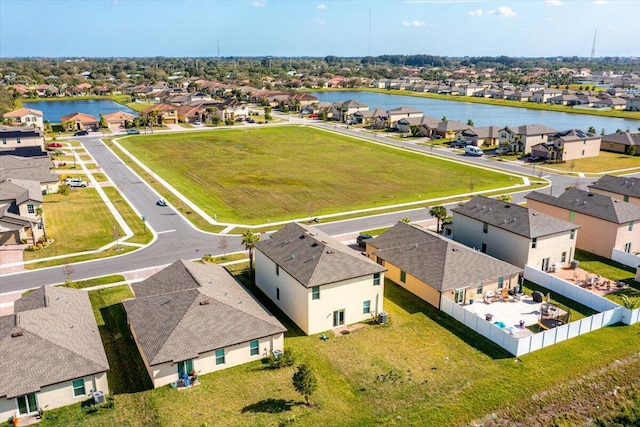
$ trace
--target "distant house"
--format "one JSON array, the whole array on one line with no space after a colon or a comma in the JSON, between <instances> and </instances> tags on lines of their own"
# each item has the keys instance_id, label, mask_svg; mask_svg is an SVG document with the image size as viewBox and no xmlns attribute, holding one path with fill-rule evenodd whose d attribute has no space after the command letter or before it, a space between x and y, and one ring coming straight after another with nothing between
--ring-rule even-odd
<instances>
[{"instance_id":1,"label":"distant house","mask_svg":"<svg viewBox=\"0 0 640 427\"><path fill-rule=\"evenodd\" d=\"M640 251L640 207L603 195L572 188L556 197L533 191L526 196L528 207L535 210L581 226L580 233L576 242L577 248L611 259L613 248L630 253Z\"/></svg>"},{"instance_id":2,"label":"distant house","mask_svg":"<svg viewBox=\"0 0 640 427\"><path fill-rule=\"evenodd\" d=\"M551 98L557 96L562 95L562 91L558 89L547 88L533 91L532 92L531 102L541 103L545 103Z\"/></svg>"},{"instance_id":3,"label":"distant house","mask_svg":"<svg viewBox=\"0 0 640 427\"><path fill-rule=\"evenodd\" d=\"M637 206L640 206L640 178L621 176L604 175L595 182L588 186L590 192L599 194L630 203Z\"/></svg>"},{"instance_id":4,"label":"distant house","mask_svg":"<svg viewBox=\"0 0 640 427\"><path fill-rule=\"evenodd\" d=\"M456 141L463 141L470 145L479 146L485 145L488 146L497 145L499 140L500 127L496 126L489 126L485 127L472 127L463 130L456 134Z\"/></svg>"},{"instance_id":5,"label":"distant house","mask_svg":"<svg viewBox=\"0 0 640 427\"><path fill-rule=\"evenodd\" d=\"M640 96L636 95L636 96L628 98L627 100L627 104L626 109L629 111L640 111Z\"/></svg>"},{"instance_id":6,"label":"distant house","mask_svg":"<svg viewBox=\"0 0 640 427\"><path fill-rule=\"evenodd\" d=\"M170 124L177 124L179 120L178 119L178 107L170 104L161 103L150 106L140 111L141 117L153 116L156 122L155 125Z\"/></svg>"},{"instance_id":7,"label":"distant house","mask_svg":"<svg viewBox=\"0 0 640 427\"><path fill-rule=\"evenodd\" d=\"M432 117L424 116L419 117L407 118L401 119L396 122L396 126L399 133L407 133L411 132L411 127L416 126L417 128L417 135L426 136L430 136L435 128L436 130L438 124L440 120Z\"/></svg>"},{"instance_id":8,"label":"distant house","mask_svg":"<svg viewBox=\"0 0 640 427\"><path fill-rule=\"evenodd\" d=\"M41 128L30 126L0 126L0 151L5 151L7 152L25 150L34 151L40 155L44 150L44 144L45 140L43 132Z\"/></svg>"},{"instance_id":9,"label":"distant house","mask_svg":"<svg viewBox=\"0 0 640 427\"><path fill-rule=\"evenodd\" d=\"M530 124L517 127L507 127L500 129L499 141L500 147L509 149L509 151L516 152L530 153L532 148L534 145L549 141L549 136L557 133L557 130L538 124Z\"/></svg>"},{"instance_id":10,"label":"distant house","mask_svg":"<svg viewBox=\"0 0 640 427\"><path fill-rule=\"evenodd\" d=\"M135 118L135 116L127 112L117 111L118 112L108 113L103 116L109 127L118 128L125 128L126 122L132 122Z\"/></svg>"},{"instance_id":11,"label":"distant house","mask_svg":"<svg viewBox=\"0 0 640 427\"><path fill-rule=\"evenodd\" d=\"M33 126L41 130L44 130L43 114L41 111L32 109L24 108L19 109L8 112L3 115L4 119L9 121L11 126Z\"/></svg>"},{"instance_id":12,"label":"distant house","mask_svg":"<svg viewBox=\"0 0 640 427\"><path fill-rule=\"evenodd\" d=\"M441 121L437 124L436 128L432 130L432 135L436 135L445 138L454 138L457 133L467 129L471 128L471 126L465 124L454 120L447 120L445 121Z\"/></svg>"},{"instance_id":13,"label":"distant house","mask_svg":"<svg viewBox=\"0 0 640 427\"><path fill-rule=\"evenodd\" d=\"M537 144L531 147L531 154L540 158L552 161L557 161L564 162L576 159L599 156L601 137L597 135L577 129L571 129L565 131L559 132L549 137L549 142Z\"/></svg>"},{"instance_id":14,"label":"distant house","mask_svg":"<svg viewBox=\"0 0 640 427\"><path fill-rule=\"evenodd\" d=\"M397 121L403 118L407 119L412 118L417 118L421 117L425 114L421 111L410 107L403 106L401 107L389 110L386 113L388 121L391 123L391 128L397 128Z\"/></svg>"},{"instance_id":15,"label":"distant house","mask_svg":"<svg viewBox=\"0 0 640 427\"><path fill-rule=\"evenodd\" d=\"M453 216L451 225L446 226L444 235L454 240L513 265L523 267L527 265L545 271L549 270L553 265L568 266L575 253L577 232L580 226L519 205L481 196L476 196L462 206L452 209Z\"/></svg>"},{"instance_id":16,"label":"distant house","mask_svg":"<svg viewBox=\"0 0 640 427\"><path fill-rule=\"evenodd\" d=\"M37 209L41 207L43 200L39 182L16 179L0 179L0 245L16 244L20 244L23 240L35 245L37 241L43 234L43 226L37 213Z\"/></svg>"},{"instance_id":17,"label":"distant house","mask_svg":"<svg viewBox=\"0 0 640 427\"><path fill-rule=\"evenodd\" d=\"M206 113L204 108L200 105L184 105L179 107L178 108L178 118L180 122L185 123L192 123L198 121L203 121Z\"/></svg>"},{"instance_id":18,"label":"distant house","mask_svg":"<svg viewBox=\"0 0 640 427\"><path fill-rule=\"evenodd\" d=\"M367 110L357 111L352 115L352 119L358 123L363 124L366 126L371 126L372 128L379 129L385 128L388 122L388 117L386 111L379 108L375 108L372 110Z\"/></svg>"},{"instance_id":19,"label":"distant house","mask_svg":"<svg viewBox=\"0 0 640 427\"><path fill-rule=\"evenodd\" d=\"M627 101L622 98L613 97L607 98L609 97L604 97L599 99L599 101L594 102L593 108L605 108L613 110L623 110L627 108Z\"/></svg>"},{"instance_id":20,"label":"distant house","mask_svg":"<svg viewBox=\"0 0 640 427\"><path fill-rule=\"evenodd\" d=\"M601 136L601 145L600 149L604 151L609 151L621 153L628 153L631 147L636 147L640 146L640 133L631 133L628 131L623 132L618 132ZM636 154L640 154L640 150L637 150Z\"/></svg>"},{"instance_id":21,"label":"distant house","mask_svg":"<svg viewBox=\"0 0 640 427\"><path fill-rule=\"evenodd\" d=\"M65 128L67 131L84 130L98 130L99 120L92 116L84 113L77 112L61 117L60 122Z\"/></svg>"},{"instance_id":22,"label":"distant house","mask_svg":"<svg viewBox=\"0 0 640 427\"><path fill-rule=\"evenodd\" d=\"M291 223L255 244L255 267L256 285L290 318L298 325L303 332L309 335L370 319L383 309L385 268L369 260L316 228L296 223Z\"/></svg>"},{"instance_id":23,"label":"distant house","mask_svg":"<svg viewBox=\"0 0 640 427\"><path fill-rule=\"evenodd\" d=\"M122 301L130 328L154 387L160 387L177 381L192 370L199 374L205 374L260 359L274 352L283 350L285 327L221 266L214 264L204 264L179 260L145 280L131 286L136 298Z\"/></svg>"},{"instance_id":24,"label":"distant house","mask_svg":"<svg viewBox=\"0 0 640 427\"><path fill-rule=\"evenodd\" d=\"M339 121L346 122L352 119L353 114L358 111L364 111L369 110L369 105L353 100L348 100L343 102L334 102L332 105L333 108L332 115L333 118Z\"/></svg>"},{"instance_id":25,"label":"distant house","mask_svg":"<svg viewBox=\"0 0 640 427\"><path fill-rule=\"evenodd\" d=\"M58 191L59 179L58 174L53 171L53 161L48 157L24 157L13 155L5 155L0 158L0 180L7 179L14 179L39 182L41 192L46 193L53 193Z\"/></svg>"},{"instance_id":26,"label":"distant house","mask_svg":"<svg viewBox=\"0 0 640 427\"><path fill-rule=\"evenodd\" d=\"M422 228L399 221L387 231L372 239L366 240L366 253L370 259L388 268L387 278L439 309L442 297L460 304L475 295L482 295L487 291L498 291L503 288L510 288L517 285L522 269L484 254Z\"/></svg>"},{"instance_id":27,"label":"distant house","mask_svg":"<svg viewBox=\"0 0 640 427\"><path fill-rule=\"evenodd\" d=\"M0 317L0 405L0 419L6 420L17 414L20 419L35 414L40 410L48 410L85 401L99 391L107 395L109 391L106 373L109 366L87 292L61 287L43 286L14 302L14 314Z\"/></svg>"}]
</instances>

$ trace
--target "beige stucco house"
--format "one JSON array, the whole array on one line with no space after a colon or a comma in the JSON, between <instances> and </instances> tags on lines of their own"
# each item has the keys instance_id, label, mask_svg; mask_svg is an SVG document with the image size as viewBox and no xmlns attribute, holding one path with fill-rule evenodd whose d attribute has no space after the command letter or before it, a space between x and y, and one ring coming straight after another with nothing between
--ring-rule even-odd
<instances>
[{"instance_id":1,"label":"beige stucco house","mask_svg":"<svg viewBox=\"0 0 640 427\"><path fill-rule=\"evenodd\" d=\"M11 155L4 155L0 157L0 180L5 179L14 179L30 181L36 181L40 183L40 188L43 193L54 193L58 191L59 183L59 175L53 171L54 165L50 157L26 157Z\"/></svg>"},{"instance_id":2,"label":"beige stucco house","mask_svg":"<svg viewBox=\"0 0 640 427\"><path fill-rule=\"evenodd\" d=\"M522 269L484 254L454 241L435 234L421 227L402 222L398 222L391 228L375 238L366 240L366 253L368 257L387 268L387 278L439 309L442 296L459 304L491 291L497 292L504 288L508 289L517 285Z\"/></svg>"},{"instance_id":3,"label":"beige stucco house","mask_svg":"<svg viewBox=\"0 0 640 427\"><path fill-rule=\"evenodd\" d=\"M33 126L0 126L0 151L26 149L34 147L40 148L35 152L42 152L44 149L44 145L45 139L42 130Z\"/></svg>"},{"instance_id":4,"label":"beige stucco house","mask_svg":"<svg viewBox=\"0 0 640 427\"><path fill-rule=\"evenodd\" d=\"M337 120L344 122L346 122L352 119L353 114L359 111L365 111L369 110L369 105L353 100L348 100L343 102L334 102L332 105L332 117Z\"/></svg>"},{"instance_id":5,"label":"beige stucco house","mask_svg":"<svg viewBox=\"0 0 640 427\"><path fill-rule=\"evenodd\" d=\"M631 147L636 147L636 152L638 155L637 148L640 143L640 133L631 133L628 131L614 133L601 136L601 150L622 153L628 153Z\"/></svg>"},{"instance_id":6,"label":"beige stucco house","mask_svg":"<svg viewBox=\"0 0 640 427\"><path fill-rule=\"evenodd\" d=\"M556 197L536 192L530 192L526 197L528 207L555 217L582 226L576 244L577 248L611 259L613 248L630 253L634 253L640 251L640 207L603 195L573 188Z\"/></svg>"},{"instance_id":7,"label":"beige stucco house","mask_svg":"<svg viewBox=\"0 0 640 427\"><path fill-rule=\"evenodd\" d=\"M8 112L3 115L4 119L9 121L11 125L16 126L32 126L42 130L44 129L43 115L42 111L26 108L19 108L19 109Z\"/></svg>"},{"instance_id":8,"label":"beige stucco house","mask_svg":"<svg viewBox=\"0 0 640 427\"><path fill-rule=\"evenodd\" d=\"M255 275L256 285L288 316L298 325L303 332L309 335L370 319L383 310L384 284L384 273L386 269L339 242L316 228L296 223L290 223L267 238L256 243L255 248Z\"/></svg>"},{"instance_id":9,"label":"beige stucco house","mask_svg":"<svg viewBox=\"0 0 640 427\"><path fill-rule=\"evenodd\" d=\"M10 179L0 179L0 245L16 244L20 244L22 240L27 241L31 244L36 244L37 240L43 236L43 228L44 226L38 213L38 209L41 208L43 200L39 182L22 180L9 178Z\"/></svg>"},{"instance_id":10,"label":"beige stucco house","mask_svg":"<svg viewBox=\"0 0 640 427\"><path fill-rule=\"evenodd\" d=\"M0 420L5 421L16 415L20 418L36 414L41 410L49 410L86 400L99 390L105 394L109 392L106 373L109 366L87 292L61 287L43 286L14 302L14 314L0 317Z\"/></svg>"},{"instance_id":11,"label":"beige stucco house","mask_svg":"<svg viewBox=\"0 0 640 427\"><path fill-rule=\"evenodd\" d=\"M154 387L159 387L176 382L191 371L201 375L260 359L274 352L283 350L285 327L221 266L216 264L204 264L179 260L160 271L142 282L131 285L136 297L123 302L130 328Z\"/></svg>"},{"instance_id":12,"label":"beige stucco house","mask_svg":"<svg viewBox=\"0 0 640 427\"><path fill-rule=\"evenodd\" d=\"M505 148L512 152L517 152L530 153L533 146L537 144L549 142L549 136L557 133L557 130L538 124L530 124L512 128L508 127L499 130L499 144L501 148Z\"/></svg>"},{"instance_id":13,"label":"beige stucco house","mask_svg":"<svg viewBox=\"0 0 640 427\"><path fill-rule=\"evenodd\" d=\"M599 156L601 137L597 135L577 129L571 129L565 131L559 132L549 137L549 142L537 144L531 147L531 154L546 160L564 162L576 159Z\"/></svg>"},{"instance_id":14,"label":"beige stucco house","mask_svg":"<svg viewBox=\"0 0 640 427\"><path fill-rule=\"evenodd\" d=\"M609 197L627 202L640 207L640 178L620 176L605 175L593 183L588 186L590 192L604 195Z\"/></svg>"},{"instance_id":15,"label":"beige stucco house","mask_svg":"<svg viewBox=\"0 0 640 427\"><path fill-rule=\"evenodd\" d=\"M425 114L421 111L410 107L402 106L397 108L389 110L388 109L386 113L389 123L391 123L391 128L397 128L397 121L401 119L420 118Z\"/></svg>"},{"instance_id":16,"label":"beige stucco house","mask_svg":"<svg viewBox=\"0 0 640 427\"><path fill-rule=\"evenodd\" d=\"M462 206L452 209L453 216L451 225L445 226L445 236L487 254L516 266L524 267L526 265L545 271L551 269L554 265L567 267L573 259L579 225L565 221L520 205L481 196L476 196Z\"/></svg>"},{"instance_id":17,"label":"beige stucco house","mask_svg":"<svg viewBox=\"0 0 640 427\"><path fill-rule=\"evenodd\" d=\"M77 112L68 115L62 116L60 120L61 125L64 126L67 131L86 130L98 130L99 120L93 116L81 112Z\"/></svg>"}]
</instances>

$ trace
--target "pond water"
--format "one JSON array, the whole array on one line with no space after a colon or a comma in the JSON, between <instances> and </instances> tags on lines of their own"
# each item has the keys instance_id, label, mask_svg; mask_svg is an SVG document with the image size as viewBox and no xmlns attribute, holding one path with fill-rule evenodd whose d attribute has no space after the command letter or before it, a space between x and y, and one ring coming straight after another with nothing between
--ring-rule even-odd
<instances>
[{"instance_id":1,"label":"pond water","mask_svg":"<svg viewBox=\"0 0 640 427\"><path fill-rule=\"evenodd\" d=\"M88 114L98 119L101 113L102 115L118 111L126 112L138 116L137 112L123 105L111 100L99 99L101 100L80 100L58 101L47 101L23 102L23 107L42 111L44 116L44 120L48 120L52 123L59 123L61 117L77 112Z\"/></svg>"},{"instance_id":2,"label":"pond water","mask_svg":"<svg viewBox=\"0 0 640 427\"><path fill-rule=\"evenodd\" d=\"M574 128L586 130L592 125L599 134L603 128L606 133L614 133L617 129L637 131L640 126L640 120L625 119L579 114L498 106L418 97L386 94L369 92L345 91L343 92L315 92L310 94L317 96L319 100L331 102L344 101L352 99L367 104L370 110L378 107L384 110L394 109L403 106L411 107L424 112L425 115L440 119L444 116L450 120L455 120L465 123L471 119L476 127L491 126L517 126L529 124L541 124L559 131Z\"/></svg>"}]
</instances>

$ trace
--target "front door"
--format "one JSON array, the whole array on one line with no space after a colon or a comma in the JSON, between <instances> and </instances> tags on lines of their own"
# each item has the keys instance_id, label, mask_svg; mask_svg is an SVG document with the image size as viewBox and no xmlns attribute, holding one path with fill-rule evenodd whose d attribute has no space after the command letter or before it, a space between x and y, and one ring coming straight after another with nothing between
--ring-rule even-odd
<instances>
[{"instance_id":1,"label":"front door","mask_svg":"<svg viewBox=\"0 0 640 427\"><path fill-rule=\"evenodd\" d=\"M464 298L465 290L463 289L455 289L454 299L455 303L456 303L460 304L464 302Z\"/></svg>"},{"instance_id":2,"label":"front door","mask_svg":"<svg viewBox=\"0 0 640 427\"><path fill-rule=\"evenodd\" d=\"M192 370L193 370L193 360L189 359L184 361L178 362L178 378L182 378L186 375Z\"/></svg>"},{"instance_id":3,"label":"front door","mask_svg":"<svg viewBox=\"0 0 640 427\"><path fill-rule=\"evenodd\" d=\"M16 399L17 401L18 411L20 416L32 414L38 412L37 402L35 392L27 395L21 396Z\"/></svg>"},{"instance_id":4,"label":"front door","mask_svg":"<svg viewBox=\"0 0 640 427\"><path fill-rule=\"evenodd\" d=\"M338 327L344 325L344 314L345 310L341 309L333 312L333 327Z\"/></svg>"}]
</instances>

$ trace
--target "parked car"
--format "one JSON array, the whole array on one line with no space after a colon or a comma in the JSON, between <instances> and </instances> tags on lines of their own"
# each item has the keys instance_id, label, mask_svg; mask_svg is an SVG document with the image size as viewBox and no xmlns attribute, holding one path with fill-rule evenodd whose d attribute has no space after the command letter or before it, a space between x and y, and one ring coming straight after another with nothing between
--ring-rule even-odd
<instances>
[{"instance_id":1,"label":"parked car","mask_svg":"<svg viewBox=\"0 0 640 427\"><path fill-rule=\"evenodd\" d=\"M192 123L195 125L201 125L202 123L201 121L197 120Z\"/></svg>"},{"instance_id":2,"label":"parked car","mask_svg":"<svg viewBox=\"0 0 640 427\"><path fill-rule=\"evenodd\" d=\"M157 201L156 204L157 205L162 207L166 207L167 206L167 202L163 199L161 199Z\"/></svg>"},{"instance_id":3,"label":"parked car","mask_svg":"<svg viewBox=\"0 0 640 427\"><path fill-rule=\"evenodd\" d=\"M372 236L368 234L360 234L357 238L356 240L358 245L361 247L366 247L366 240L370 239L374 236Z\"/></svg>"},{"instance_id":4,"label":"parked car","mask_svg":"<svg viewBox=\"0 0 640 427\"><path fill-rule=\"evenodd\" d=\"M127 132L127 134L132 135L136 135L140 134L140 131L136 129L128 129Z\"/></svg>"},{"instance_id":5,"label":"parked car","mask_svg":"<svg viewBox=\"0 0 640 427\"><path fill-rule=\"evenodd\" d=\"M509 153L509 149L506 147L496 148L495 153L497 155L502 155L507 154Z\"/></svg>"},{"instance_id":6,"label":"parked car","mask_svg":"<svg viewBox=\"0 0 640 427\"><path fill-rule=\"evenodd\" d=\"M78 178L68 178L66 179L65 180L65 184L71 187L82 187L84 188L88 186L88 183Z\"/></svg>"},{"instance_id":7,"label":"parked car","mask_svg":"<svg viewBox=\"0 0 640 427\"><path fill-rule=\"evenodd\" d=\"M526 160L531 163L538 162L542 160L544 160L540 157L536 156L529 156Z\"/></svg>"},{"instance_id":8,"label":"parked car","mask_svg":"<svg viewBox=\"0 0 640 427\"><path fill-rule=\"evenodd\" d=\"M252 118L247 118L246 121L247 123L251 123L251 124L255 123L255 120Z\"/></svg>"},{"instance_id":9,"label":"parked car","mask_svg":"<svg viewBox=\"0 0 640 427\"><path fill-rule=\"evenodd\" d=\"M73 136L84 136L88 135L88 131L86 130L78 130L80 131L76 131Z\"/></svg>"},{"instance_id":10,"label":"parked car","mask_svg":"<svg viewBox=\"0 0 640 427\"><path fill-rule=\"evenodd\" d=\"M464 141L455 141L451 143L450 142L449 147L456 148L463 148L467 146L467 143Z\"/></svg>"},{"instance_id":11,"label":"parked car","mask_svg":"<svg viewBox=\"0 0 640 427\"><path fill-rule=\"evenodd\" d=\"M51 149L62 148L62 144L58 142L54 142L47 144L46 148Z\"/></svg>"},{"instance_id":12,"label":"parked car","mask_svg":"<svg viewBox=\"0 0 640 427\"><path fill-rule=\"evenodd\" d=\"M465 155L474 156L478 156L478 157L483 155L483 151L479 148L474 146L468 145L465 148Z\"/></svg>"}]
</instances>

